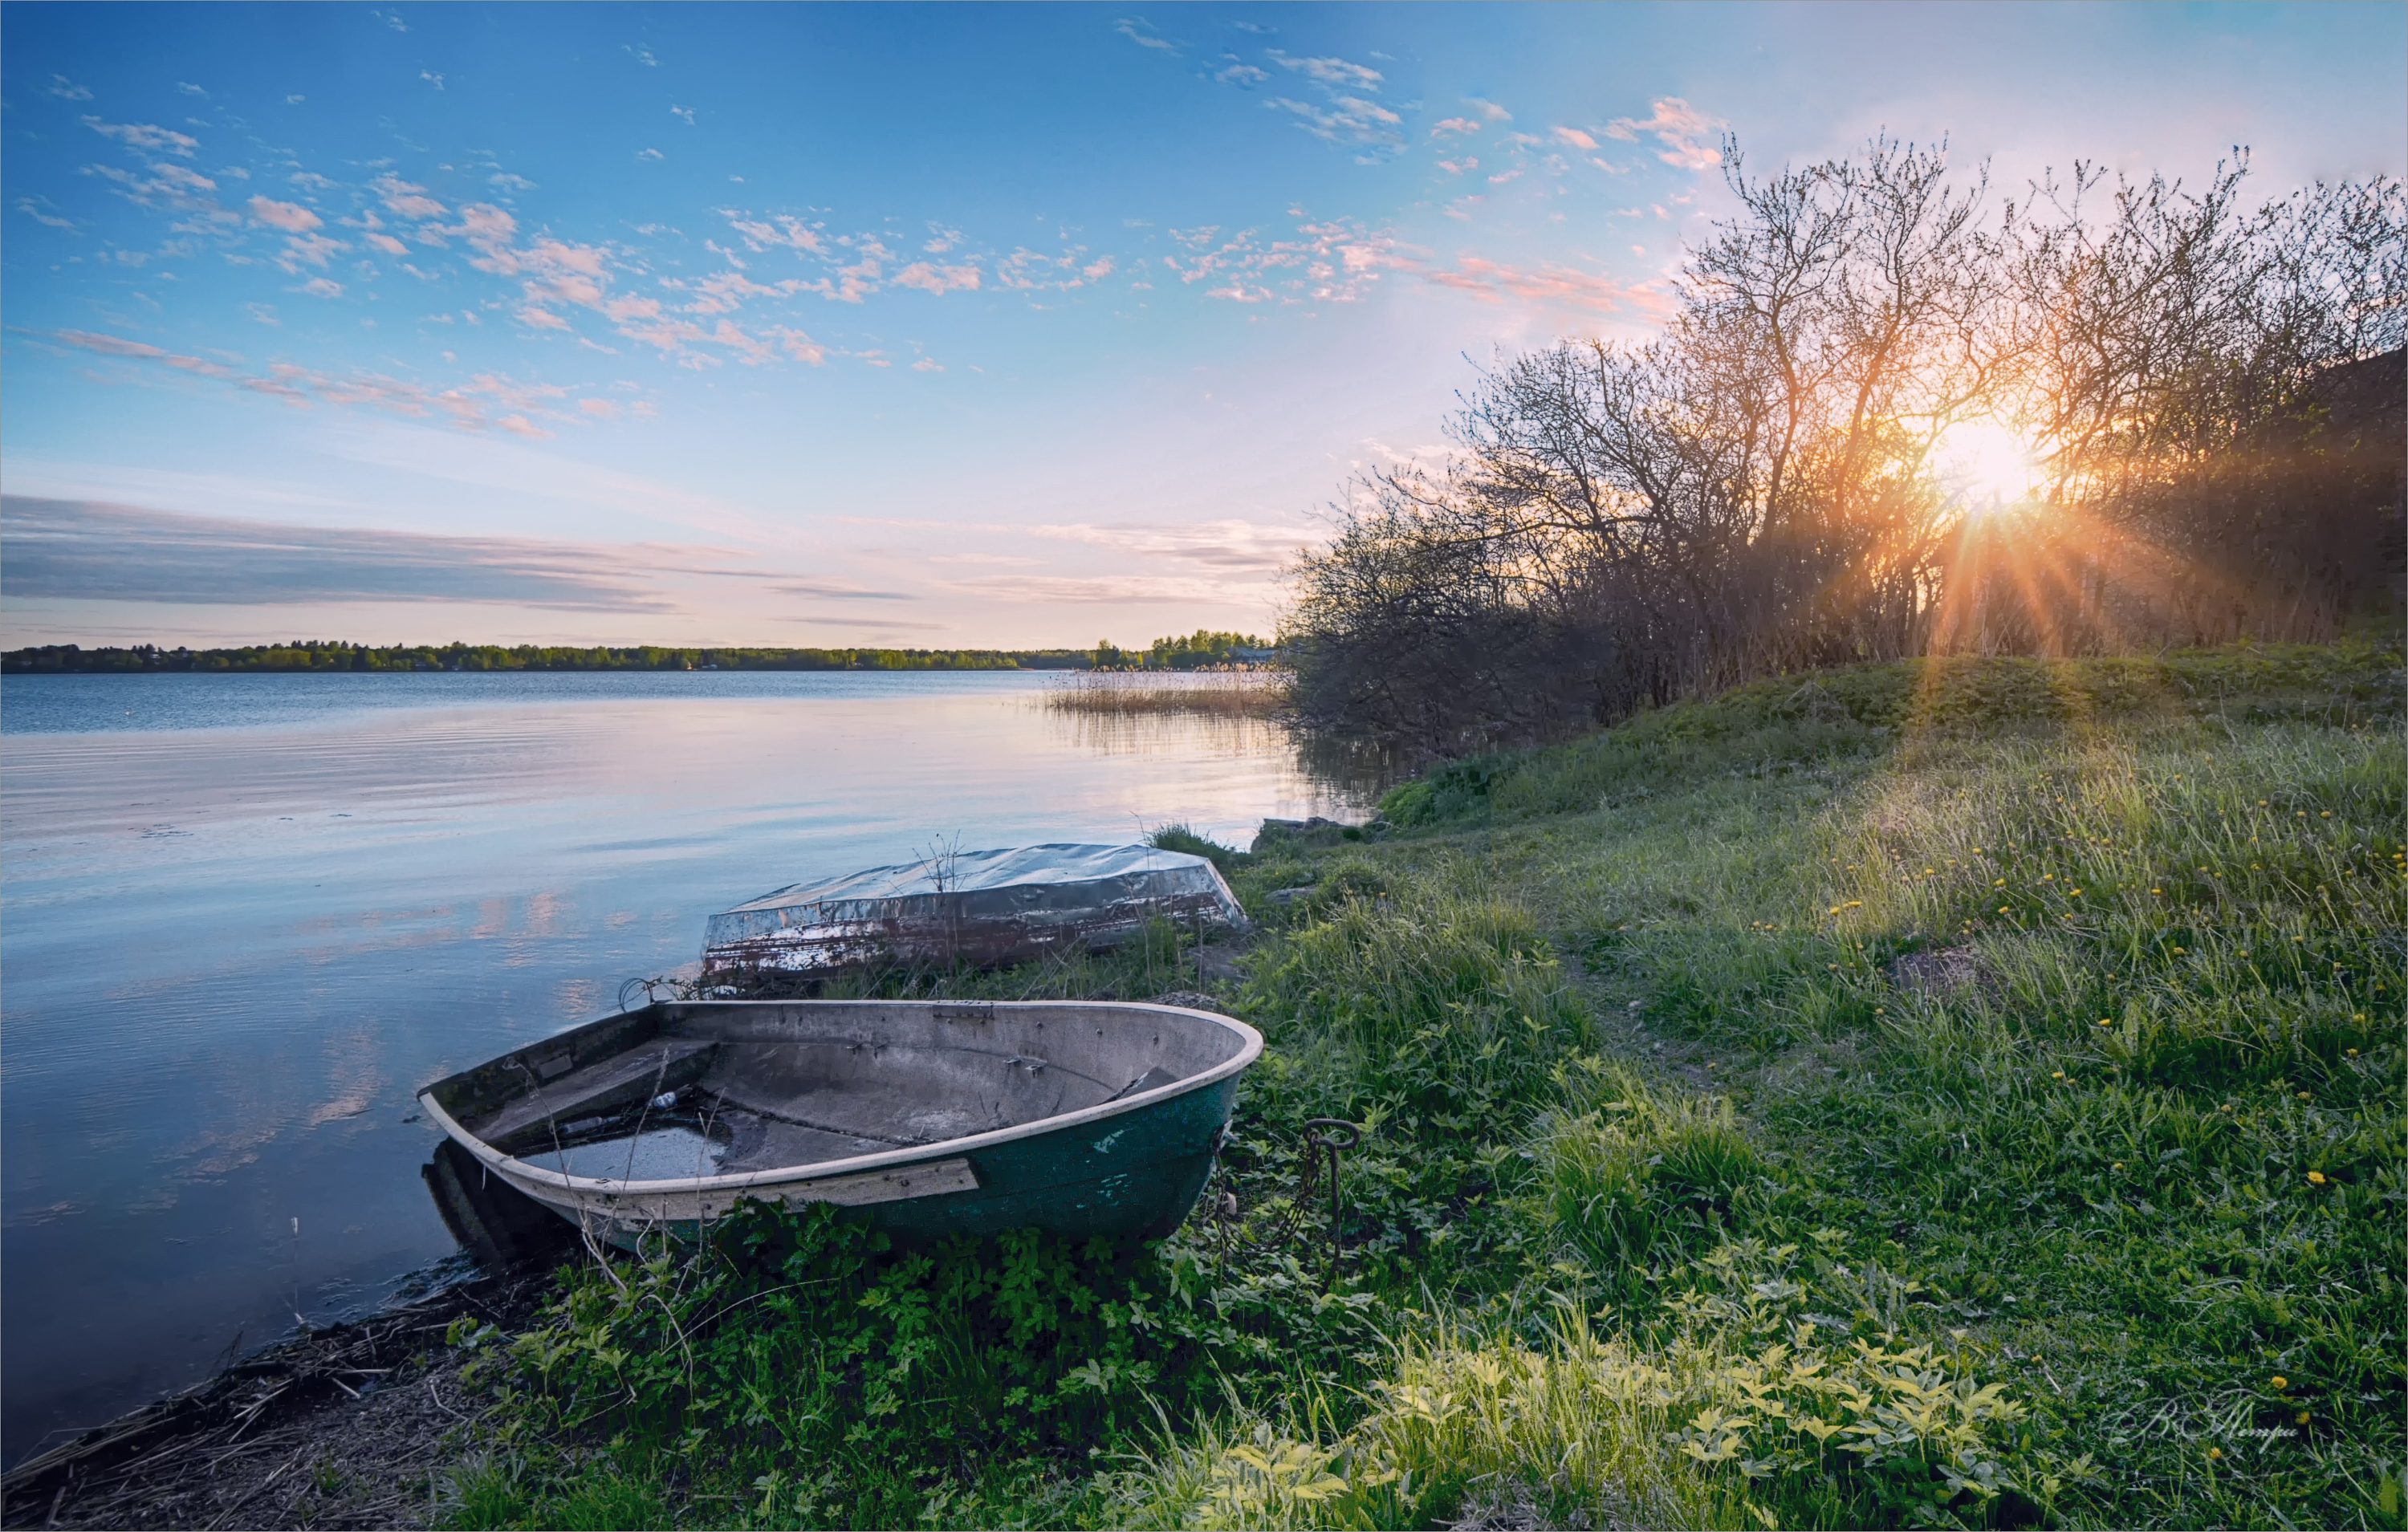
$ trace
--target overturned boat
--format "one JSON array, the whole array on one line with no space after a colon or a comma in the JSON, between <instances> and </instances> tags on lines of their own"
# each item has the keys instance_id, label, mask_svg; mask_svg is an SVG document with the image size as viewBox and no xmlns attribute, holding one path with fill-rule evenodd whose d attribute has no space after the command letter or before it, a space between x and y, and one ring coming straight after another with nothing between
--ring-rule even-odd
<instances>
[{"instance_id":1,"label":"overturned boat","mask_svg":"<svg viewBox=\"0 0 2408 1532\"><path fill-rule=\"evenodd\" d=\"M625 1246L652 1229L690 1235L748 1197L793 1206L823 1201L862 1210L876 1225L910 1239L1035 1226L1071 1236L1166 1234L1184 1217L1203 1184L1233 1108L1239 1076L1261 1053L1262 1037L1240 1021L1205 1011L1150 1003L805 1001L666 1001L588 1024L429 1085L418 1096L429 1116L482 1170L431 1179L455 1233L492 1212L488 1185L495 1180L600 1237Z\"/></svg>"},{"instance_id":2,"label":"overturned boat","mask_svg":"<svg viewBox=\"0 0 2408 1532\"><path fill-rule=\"evenodd\" d=\"M789 885L710 918L703 958L706 972L773 971L820 977L898 966L1003 966L1067 949L1105 947L1136 937L1151 920L1167 920L1183 928L1227 929L1245 925L1243 910L1210 859L1148 846L1059 843L938 855L820 881Z\"/></svg>"}]
</instances>

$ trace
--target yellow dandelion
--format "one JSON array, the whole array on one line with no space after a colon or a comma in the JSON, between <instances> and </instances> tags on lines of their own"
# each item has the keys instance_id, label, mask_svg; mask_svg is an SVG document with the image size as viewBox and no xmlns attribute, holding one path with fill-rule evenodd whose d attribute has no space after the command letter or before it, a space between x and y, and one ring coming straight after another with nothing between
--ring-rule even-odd
<instances>
[{"instance_id":1,"label":"yellow dandelion","mask_svg":"<svg viewBox=\"0 0 2408 1532\"><path fill-rule=\"evenodd\" d=\"M2152 895L2161 895L2162 891L2161 888L2154 887L2149 891Z\"/></svg>"},{"instance_id":2,"label":"yellow dandelion","mask_svg":"<svg viewBox=\"0 0 2408 1532\"><path fill-rule=\"evenodd\" d=\"M2326 818L2331 818L2331 812L2328 810L2323 812L2321 817Z\"/></svg>"},{"instance_id":3,"label":"yellow dandelion","mask_svg":"<svg viewBox=\"0 0 2408 1532\"><path fill-rule=\"evenodd\" d=\"M2175 946L2172 948L2172 952L2175 955L2184 955L2187 950L2180 946Z\"/></svg>"},{"instance_id":4,"label":"yellow dandelion","mask_svg":"<svg viewBox=\"0 0 2408 1532\"><path fill-rule=\"evenodd\" d=\"M2355 1048L2351 1048L2346 1051L2346 1056L2353 1057L2358 1056L2358 1050Z\"/></svg>"},{"instance_id":5,"label":"yellow dandelion","mask_svg":"<svg viewBox=\"0 0 2408 1532\"><path fill-rule=\"evenodd\" d=\"M2295 1419L2296 1424L2302 1425L2309 1424L2312 1415L2306 1410L2300 1410L2296 1414Z\"/></svg>"},{"instance_id":6,"label":"yellow dandelion","mask_svg":"<svg viewBox=\"0 0 2408 1532\"><path fill-rule=\"evenodd\" d=\"M1994 887L2003 887L2007 884L2005 880L2001 879L1994 881Z\"/></svg>"},{"instance_id":7,"label":"yellow dandelion","mask_svg":"<svg viewBox=\"0 0 2408 1532\"><path fill-rule=\"evenodd\" d=\"M2097 1024L2103 1028L2112 1027L2114 1024L2112 1018L2100 1018Z\"/></svg>"},{"instance_id":8,"label":"yellow dandelion","mask_svg":"<svg viewBox=\"0 0 2408 1532\"><path fill-rule=\"evenodd\" d=\"M2009 907L1999 907L1997 912L2003 914L2009 912Z\"/></svg>"},{"instance_id":9,"label":"yellow dandelion","mask_svg":"<svg viewBox=\"0 0 2408 1532\"><path fill-rule=\"evenodd\" d=\"M2071 890L2070 896L2080 896L2084 891L2078 887Z\"/></svg>"},{"instance_id":10,"label":"yellow dandelion","mask_svg":"<svg viewBox=\"0 0 2408 1532\"><path fill-rule=\"evenodd\" d=\"M2312 1184L2320 1186L2327 1183L2327 1178L2319 1171L2311 1170L2307 1174L2307 1179Z\"/></svg>"},{"instance_id":11,"label":"yellow dandelion","mask_svg":"<svg viewBox=\"0 0 2408 1532\"><path fill-rule=\"evenodd\" d=\"M2270 1380L2273 1389L2280 1391L2288 1388L2288 1381L2281 1375L2275 1375Z\"/></svg>"},{"instance_id":12,"label":"yellow dandelion","mask_svg":"<svg viewBox=\"0 0 2408 1532\"><path fill-rule=\"evenodd\" d=\"M2064 1071L2060 1070L2053 1073L2052 1079L2061 1081L2067 1078Z\"/></svg>"},{"instance_id":13,"label":"yellow dandelion","mask_svg":"<svg viewBox=\"0 0 2408 1532\"><path fill-rule=\"evenodd\" d=\"M2121 1170L2125 1168L2125 1162L2114 1162L2111 1168L2114 1170Z\"/></svg>"},{"instance_id":14,"label":"yellow dandelion","mask_svg":"<svg viewBox=\"0 0 2408 1532\"><path fill-rule=\"evenodd\" d=\"M2297 1092L2297 1098L2302 1100L2306 1100L2311 1098L2310 1093L2305 1091Z\"/></svg>"},{"instance_id":15,"label":"yellow dandelion","mask_svg":"<svg viewBox=\"0 0 2408 1532\"><path fill-rule=\"evenodd\" d=\"M2042 881L2054 881L2054 874L2051 873L2042 875Z\"/></svg>"},{"instance_id":16,"label":"yellow dandelion","mask_svg":"<svg viewBox=\"0 0 2408 1532\"><path fill-rule=\"evenodd\" d=\"M2224 1455L2219 1448L2210 1447L2207 1455L2211 1461L2220 1461Z\"/></svg>"}]
</instances>

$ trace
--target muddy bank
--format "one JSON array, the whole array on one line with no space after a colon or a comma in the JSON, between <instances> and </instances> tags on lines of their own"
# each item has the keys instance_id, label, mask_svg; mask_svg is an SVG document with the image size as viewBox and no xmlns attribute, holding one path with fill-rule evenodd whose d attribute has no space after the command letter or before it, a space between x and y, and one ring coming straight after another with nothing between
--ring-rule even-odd
<instances>
[{"instance_id":1,"label":"muddy bank","mask_svg":"<svg viewBox=\"0 0 2408 1532\"><path fill-rule=\"evenodd\" d=\"M127 1414L29 1459L0 1480L0 1527L422 1527L438 1513L443 1467L467 1447L490 1402L460 1382L468 1355L444 1340L453 1321L468 1315L515 1331L531 1316L550 1277L541 1271L480 1280L351 1324L307 1333L266 1349L195 1387Z\"/></svg>"}]
</instances>

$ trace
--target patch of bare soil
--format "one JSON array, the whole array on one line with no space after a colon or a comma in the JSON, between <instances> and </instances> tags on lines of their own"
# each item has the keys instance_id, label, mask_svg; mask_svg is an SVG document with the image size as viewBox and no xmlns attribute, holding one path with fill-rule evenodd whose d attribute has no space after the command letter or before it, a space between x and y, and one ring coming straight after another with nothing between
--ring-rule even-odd
<instances>
[{"instance_id":1,"label":"patch of bare soil","mask_svg":"<svg viewBox=\"0 0 2408 1532\"><path fill-rule=\"evenodd\" d=\"M186 1392L154 1403L25 1461L0 1480L0 1527L346 1528L425 1526L433 1512L436 1472L467 1444L488 1404L460 1383L467 1355L445 1344L452 1321L471 1314L514 1330L530 1318L549 1275L531 1273L466 1283L354 1324L311 1332L275 1345Z\"/></svg>"},{"instance_id":2,"label":"patch of bare soil","mask_svg":"<svg viewBox=\"0 0 2408 1532\"><path fill-rule=\"evenodd\" d=\"M1901 989L1941 997L1982 981L1984 975L1980 965L1971 952L1962 948L1947 948L1906 953L1891 963L1887 977Z\"/></svg>"}]
</instances>

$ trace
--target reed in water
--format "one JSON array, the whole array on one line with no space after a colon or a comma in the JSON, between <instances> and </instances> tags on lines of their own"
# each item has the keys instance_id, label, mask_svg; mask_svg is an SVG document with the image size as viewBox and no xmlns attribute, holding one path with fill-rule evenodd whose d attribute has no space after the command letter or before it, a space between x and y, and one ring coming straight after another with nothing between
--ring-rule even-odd
<instances>
[{"instance_id":1,"label":"reed in water","mask_svg":"<svg viewBox=\"0 0 2408 1532\"><path fill-rule=\"evenodd\" d=\"M1044 692L1043 706L1049 710L1079 714L1122 716L1196 713L1235 717L1269 717L1283 711L1289 703L1290 675L1283 669L1229 667L1183 671L1121 670L1081 672Z\"/></svg>"}]
</instances>

